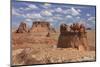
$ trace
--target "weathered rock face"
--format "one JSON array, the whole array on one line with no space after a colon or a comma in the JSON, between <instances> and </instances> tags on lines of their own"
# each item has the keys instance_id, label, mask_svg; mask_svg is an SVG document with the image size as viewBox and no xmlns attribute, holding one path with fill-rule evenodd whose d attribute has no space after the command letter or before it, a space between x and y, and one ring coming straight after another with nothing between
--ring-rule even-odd
<instances>
[{"instance_id":1,"label":"weathered rock face","mask_svg":"<svg viewBox=\"0 0 100 67\"><path fill-rule=\"evenodd\" d=\"M61 24L60 27L60 33L63 34L67 33L68 31L68 26L65 24Z\"/></svg>"},{"instance_id":2,"label":"weathered rock face","mask_svg":"<svg viewBox=\"0 0 100 67\"><path fill-rule=\"evenodd\" d=\"M33 23L33 24L29 32L56 32L55 29L50 26L49 22L41 21L36 21L34 22Z\"/></svg>"},{"instance_id":3,"label":"weathered rock face","mask_svg":"<svg viewBox=\"0 0 100 67\"><path fill-rule=\"evenodd\" d=\"M72 48L76 48L81 51L84 50L88 50L89 48L88 49L87 35L85 31L80 29L83 29L81 28L77 29L77 31L72 31L74 32L70 31L67 30L68 26L66 24L62 24L60 27L60 33L57 46L59 48L70 48L68 47Z\"/></svg>"},{"instance_id":4,"label":"weathered rock face","mask_svg":"<svg viewBox=\"0 0 100 67\"><path fill-rule=\"evenodd\" d=\"M28 28L26 23L22 22L21 22L17 30L16 29L16 33L24 33L28 32Z\"/></svg>"}]
</instances>

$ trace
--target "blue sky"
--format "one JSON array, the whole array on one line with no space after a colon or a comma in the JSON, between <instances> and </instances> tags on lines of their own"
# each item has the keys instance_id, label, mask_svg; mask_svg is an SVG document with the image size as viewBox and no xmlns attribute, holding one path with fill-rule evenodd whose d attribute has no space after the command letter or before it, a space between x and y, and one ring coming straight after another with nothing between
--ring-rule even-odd
<instances>
[{"instance_id":1,"label":"blue sky","mask_svg":"<svg viewBox=\"0 0 100 67\"><path fill-rule=\"evenodd\" d=\"M12 4L12 27L17 27L20 23L20 22L24 21L25 22L30 26L31 26L33 21L42 20L44 20L50 22L51 25L57 28L58 28L61 23L65 23L69 25L73 23L77 23L76 22L85 24L88 27L95 28L95 23L96 23L95 19L95 15L96 9L95 11L95 6L78 5L66 4L62 4L48 3L32 2L23 2L13 1Z\"/></svg>"}]
</instances>

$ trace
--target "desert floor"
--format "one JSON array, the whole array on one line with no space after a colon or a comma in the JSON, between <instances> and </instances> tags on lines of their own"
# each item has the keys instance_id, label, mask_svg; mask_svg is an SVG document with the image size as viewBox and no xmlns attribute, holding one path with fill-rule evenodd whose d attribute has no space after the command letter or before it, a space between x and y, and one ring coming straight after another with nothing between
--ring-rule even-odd
<instances>
[{"instance_id":1,"label":"desert floor","mask_svg":"<svg viewBox=\"0 0 100 67\"><path fill-rule=\"evenodd\" d=\"M34 64L41 64L56 63L74 62L89 61L93 61L97 60L95 58L95 32L94 30L90 30L87 32L88 40L87 38L90 49L89 51L80 51L74 48L56 48L56 44L58 43L59 33L52 33L50 37L46 37L46 35L45 37L46 33L12 33L12 64L15 65L19 65Z\"/></svg>"}]
</instances>

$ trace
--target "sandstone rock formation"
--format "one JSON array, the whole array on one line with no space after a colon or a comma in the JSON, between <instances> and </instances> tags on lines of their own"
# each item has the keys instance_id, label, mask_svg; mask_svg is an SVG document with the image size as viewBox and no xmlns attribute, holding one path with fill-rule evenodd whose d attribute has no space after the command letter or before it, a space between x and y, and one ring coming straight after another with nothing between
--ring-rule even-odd
<instances>
[{"instance_id":1,"label":"sandstone rock formation","mask_svg":"<svg viewBox=\"0 0 100 67\"><path fill-rule=\"evenodd\" d=\"M61 24L60 27L60 33L57 46L59 48L67 48L72 47L71 44L72 38L70 38L74 36L68 31L68 26L65 24Z\"/></svg>"},{"instance_id":2,"label":"sandstone rock formation","mask_svg":"<svg viewBox=\"0 0 100 67\"><path fill-rule=\"evenodd\" d=\"M64 33L68 32L68 25L64 24L61 24L60 29L61 34L66 34Z\"/></svg>"},{"instance_id":3,"label":"sandstone rock formation","mask_svg":"<svg viewBox=\"0 0 100 67\"><path fill-rule=\"evenodd\" d=\"M69 32L68 30L68 25L64 24L61 24L60 29L60 33L57 46L59 48L70 48L68 47L73 48L77 48L79 50L88 50L89 48L88 47L87 36L85 28L85 25L84 27L81 23L81 25L77 24L74 24L70 26L71 30Z\"/></svg>"},{"instance_id":4,"label":"sandstone rock formation","mask_svg":"<svg viewBox=\"0 0 100 67\"><path fill-rule=\"evenodd\" d=\"M28 32L28 28L26 23L22 22L21 22L17 30L16 29L16 33L24 33Z\"/></svg>"},{"instance_id":5,"label":"sandstone rock formation","mask_svg":"<svg viewBox=\"0 0 100 67\"><path fill-rule=\"evenodd\" d=\"M51 27L49 22L43 21L36 21L34 22L33 22L32 26L29 32L56 32L54 28Z\"/></svg>"}]
</instances>

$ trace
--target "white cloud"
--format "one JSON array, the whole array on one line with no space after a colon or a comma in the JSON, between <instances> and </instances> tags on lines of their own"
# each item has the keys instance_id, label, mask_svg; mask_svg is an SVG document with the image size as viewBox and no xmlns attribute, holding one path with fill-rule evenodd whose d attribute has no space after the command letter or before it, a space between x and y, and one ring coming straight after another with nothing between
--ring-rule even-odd
<instances>
[{"instance_id":1,"label":"white cloud","mask_svg":"<svg viewBox=\"0 0 100 67\"><path fill-rule=\"evenodd\" d=\"M58 8L54 10L57 12L62 12L63 11L62 8Z\"/></svg>"},{"instance_id":2,"label":"white cloud","mask_svg":"<svg viewBox=\"0 0 100 67\"><path fill-rule=\"evenodd\" d=\"M86 15L87 16L91 16L88 12Z\"/></svg>"},{"instance_id":3,"label":"white cloud","mask_svg":"<svg viewBox=\"0 0 100 67\"><path fill-rule=\"evenodd\" d=\"M73 7L69 8L71 9L63 10L64 15L65 14L69 14L73 16L75 16L80 15L80 11L82 11L78 9L78 10Z\"/></svg>"},{"instance_id":4,"label":"white cloud","mask_svg":"<svg viewBox=\"0 0 100 67\"><path fill-rule=\"evenodd\" d=\"M71 15L66 15L64 19L65 22L67 23L68 22L72 23L76 21L76 19Z\"/></svg>"},{"instance_id":5,"label":"white cloud","mask_svg":"<svg viewBox=\"0 0 100 67\"><path fill-rule=\"evenodd\" d=\"M79 9L76 10L79 12L81 12L81 10Z\"/></svg>"},{"instance_id":6,"label":"white cloud","mask_svg":"<svg viewBox=\"0 0 100 67\"><path fill-rule=\"evenodd\" d=\"M52 5L48 3L44 3L44 6L50 6Z\"/></svg>"},{"instance_id":7,"label":"white cloud","mask_svg":"<svg viewBox=\"0 0 100 67\"><path fill-rule=\"evenodd\" d=\"M69 9L65 10L62 12L65 14L71 14L71 10Z\"/></svg>"},{"instance_id":8,"label":"white cloud","mask_svg":"<svg viewBox=\"0 0 100 67\"><path fill-rule=\"evenodd\" d=\"M52 16L52 12L51 12L47 10L43 10L43 12L42 10L40 14L44 16Z\"/></svg>"},{"instance_id":9,"label":"white cloud","mask_svg":"<svg viewBox=\"0 0 100 67\"><path fill-rule=\"evenodd\" d=\"M42 16L38 13L34 13L36 14L26 14L26 17L29 18L33 19L34 18L41 18Z\"/></svg>"},{"instance_id":10,"label":"white cloud","mask_svg":"<svg viewBox=\"0 0 100 67\"><path fill-rule=\"evenodd\" d=\"M93 20L95 20L95 17L90 17L89 16L88 21Z\"/></svg>"},{"instance_id":11,"label":"white cloud","mask_svg":"<svg viewBox=\"0 0 100 67\"><path fill-rule=\"evenodd\" d=\"M66 18L72 18L72 16L71 15L67 15Z\"/></svg>"},{"instance_id":12,"label":"white cloud","mask_svg":"<svg viewBox=\"0 0 100 67\"><path fill-rule=\"evenodd\" d=\"M85 6L74 6L75 9L87 8ZM71 6L64 6L62 7L68 8Z\"/></svg>"},{"instance_id":13,"label":"white cloud","mask_svg":"<svg viewBox=\"0 0 100 67\"><path fill-rule=\"evenodd\" d=\"M69 8L71 9L63 10L62 8L58 8L54 10L57 12L64 13L65 14L69 14L75 16L80 15L81 10L80 9L76 9L73 7Z\"/></svg>"},{"instance_id":14,"label":"white cloud","mask_svg":"<svg viewBox=\"0 0 100 67\"><path fill-rule=\"evenodd\" d=\"M40 5L44 8L48 8L51 7L51 4L47 3L42 4L44 5Z\"/></svg>"},{"instance_id":15,"label":"white cloud","mask_svg":"<svg viewBox=\"0 0 100 67\"><path fill-rule=\"evenodd\" d=\"M31 9L37 9L38 7L36 5L30 4L28 7Z\"/></svg>"},{"instance_id":16,"label":"white cloud","mask_svg":"<svg viewBox=\"0 0 100 67\"><path fill-rule=\"evenodd\" d=\"M94 25L96 21L94 20L97 18L93 17L89 17L88 20L88 21L93 23Z\"/></svg>"},{"instance_id":17,"label":"white cloud","mask_svg":"<svg viewBox=\"0 0 100 67\"><path fill-rule=\"evenodd\" d=\"M21 10L24 10L24 8L22 7L18 8Z\"/></svg>"},{"instance_id":18,"label":"white cloud","mask_svg":"<svg viewBox=\"0 0 100 67\"><path fill-rule=\"evenodd\" d=\"M76 19L80 19L79 15L78 17L77 15Z\"/></svg>"},{"instance_id":19,"label":"white cloud","mask_svg":"<svg viewBox=\"0 0 100 67\"><path fill-rule=\"evenodd\" d=\"M37 14L33 14L31 15L37 18L41 18L41 16L38 12Z\"/></svg>"},{"instance_id":20,"label":"white cloud","mask_svg":"<svg viewBox=\"0 0 100 67\"><path fill-rule=\"evenodd\" d=\"M46 19L46 21L53 22L55 20L53 18L50 18Z\"/></svg>"},{"instance_id":21,"label":"white cloud","mask_svg":"<svg viewBox=\"0 0 100 67\"><path fill-rule=\"evenodd\" d=\"M54 15L60 17L63 15L59 14Z\"/></svg>"},{"instance_id":22,"label":"white cloud","mask_svg":"<svg viewBox=\"0 0 100 67\"><path fill-rule=\"evenodd\" d=\"M12 8L12 15L19 17L26 18L28 17L28 14L20 13L20 10L18 9ZM21 9L22 9L22 8L21 7Z\"/></svg>"},{"instance_id":23,"label":"white cloud","mask_svg":"<svg viewBox=\"0 0 100 67\"><path fill-rule=\"evenodd\" d=\"M71 9L72 15L74 15L75 16L80 14L76 9L72 7Z\"/></svg>"},{"instance_id":24,"label":"white cloud","mask_svg":"<svg viewBox=\"0 0 100 67\"><path fill-rule=\"evenodd\" d=\"M53 19L56 20L62 20L63 18L59 16L53 16Z\"/></svg>"},{"instance_id":25,"label":"white cloud","mask_svg":"<svg viewBox=\"0 0 100 67\"><path fill-rule=\"evenodd\" d=\"M21 16L21 14L17 12L15 8L12 8L12 15L19 16Z\"/></svg>"},{"instance_id":26,"label":"white cloud","mask_svg":"<svg viewBox=\"0 0 100 67\"><path fill-rule=\"evenodd\" d=\"M29 22L33 21L32 20L28 18L29 19L25 19L25 21Z\"/></svg>"},{"instance_id":27,"label":"white cloud","mask_svg":"<svg viewBox=\"0 0 100 67\"><path fill-rule=\"evenodd\" d=\"M20 11L24 11L31 10L38 9L38 6L31 4L27 4L27 7L20 7L19 9Z\"/></svg>"}]
</instances>

